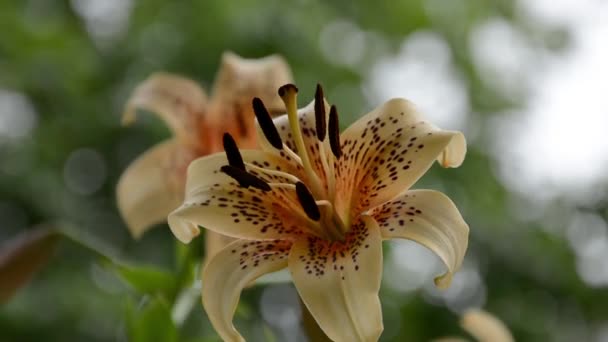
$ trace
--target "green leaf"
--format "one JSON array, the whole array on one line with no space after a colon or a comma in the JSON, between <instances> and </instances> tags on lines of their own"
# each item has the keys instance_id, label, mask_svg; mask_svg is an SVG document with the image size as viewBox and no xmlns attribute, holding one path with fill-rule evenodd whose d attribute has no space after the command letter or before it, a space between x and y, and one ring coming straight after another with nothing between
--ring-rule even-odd
<instances>
[{"instance_id":1,"label":"green leaf","mask_svg":"<svg viewBox=\"0 0 608 342\"><path fill-rule=\"evenodd\" d=\"M56 230L48 228L38 228L23 233L13 238L2 244L0 248L0 303L6 302L22 287L28 283L39 269L45 265L52 255L56 244L59 239L59 235Z\"/></svg>"},{"instance_id":2,"label":"green leaf","mask_svg":"<svg viewBox=\"0 0 608 342\"><path fill-rule=\"evenodd\" d=\"M159 294L163 295L168 299L173 298L175 295L177 287L177 280L174 274L159 268L151 266L134 266L115 263L107 262L107 266L115 271L118 276L136 291L142 294Z\"/></svg>"},{"instance_id":3,"label":"green leaf","mask_svg":"<svg viewBox=\"0 0 608 342\"><path fill-rule=\"evenodd\" d=\"M178 342L178 332L172 321L168 303L161 297L153 297L140 308L135 308L133 302L129 301L127 307L127 334L129 342L146 342L151 341L174 342Z\"/></svg>"}]
</instances>

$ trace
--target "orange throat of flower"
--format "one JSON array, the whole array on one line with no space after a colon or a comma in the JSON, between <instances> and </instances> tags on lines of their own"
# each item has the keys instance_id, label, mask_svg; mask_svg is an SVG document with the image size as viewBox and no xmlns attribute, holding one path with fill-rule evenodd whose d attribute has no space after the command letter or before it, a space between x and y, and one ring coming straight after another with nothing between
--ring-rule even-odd
<instances>
[{"instance_id":1,"label":"orange throat of flower","mask_svg":"<svg viewBox=\"0 0 608 342\"><path fill-rule=\"evenodd\" d=\"M301 127L304 122L298 118L297 103L297 88L290 83L279 88L279 95L285 104L294 146L288 143L284 143L262 100L254 97L253 108L260 127L269 144L275 149L282 158L294 164L296 169L302 172L296 175L282 171L270 169L244 162L235 141L229 133L224 134L223 143L229 165L222 166L221 171L237 181L241 187L252 187L266 192L275 191L295 194L295 196L285 196L287 207L294 208L293 212L285 213L284 218L297 221L303 231L328 241L343 241L353 222L350 211L350 203L341 203L345 197L337 194L337 179L340 175L338 164L342 155L336 106L331 106L328 114L321 87L317 86L315 97L315 128ZM262 173L280 181L268 182L257 176Z\"/></svg>"}]
</instances>

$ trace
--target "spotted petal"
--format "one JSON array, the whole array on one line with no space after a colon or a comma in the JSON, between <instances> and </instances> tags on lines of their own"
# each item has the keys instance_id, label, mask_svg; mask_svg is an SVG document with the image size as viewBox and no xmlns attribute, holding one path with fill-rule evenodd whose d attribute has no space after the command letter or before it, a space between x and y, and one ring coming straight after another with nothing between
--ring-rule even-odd
<instances>
[{"instance_id":1,"label":"spotted petal","mask_svg":"<svg viewBox=\"0 0 608 342\"><path fill-rule=\"evenodd\" d=\"M371 214L379 224L382 236L386 239L393 238L403 238L415 241L425 246L437 254L447 267L447 273L435 279L436 285L441 288L449 287L452 276L460 267L467 249L469 229L453 202L446 196L440 192L429 190L413 190L408 191L394 199L372 210Z\"/></svg>"},{"instance_id":2,"label":"spotted petal","mask_svg":"<svg viewBox=\"0 0 608 342\"><path fill-rule=\"evenodd\" d=\"M136 120L136 109L144 109L155 113L166 123L176 137L184 142L197 143L198 139L198 127L202 124L203 114L206 110L207 98L202 88L194 81L175 75L167 73L155 73L138 86L128 101L123 116L123 123L128 124Z\"/></svg>"},{"instance_id":3,"label":"spotted petal","mask_svg":"<svg viewBox=\"0 0 608 342\"><path fill-rule=\"evenodd\" d=\"M393 198L410 187L429 169L435 159L440 159L443 166L456 167L462 163L466 152L465 140L460 132L444 131L424 121L409 101L401 99L393 99L361 118L346 130L342 136L342 141L344 156L340 161L338 183L341 189L342 203L348 203L360 212L372 208ZM354 203L350 203L351 190L355 192Z\"/></svg>"},{"instance_id":4,"label":"spotted petal","mask_svg":"<svg viewBox=\"0 0 608 342\"><path fill-rule=\"evenodd\" d=\"M337 242L333 243L315 238L301 239L295 242L289 255L289 268L296 287L303 301L317 322L329 338L335 341L377 341L383 329L381 309L378 296L382 270L382 246L380 233L374 220L366 216L353 227L343 243Z\"/></svg>"},{"instance_id":5,"label":"spotted petal","mask_svg":"<svg viewBox=\"0 0 608 342\"><path fill-rule=\"evenodd\" d=\"M244 188L239 186L236 181L220 171L221 167L228 164L225 153L220 153L201 158L191 163L189 167L186 185L186 197L182 206L170 214L168 219L170 227L177 238L186 243L199 234L199 225L226 236L249 239L287 239L303 233L298 226L304 226L304 222L298 221L298 214L303 209L291 206L297 202L295 190L280 188L265 192L255 188ZM256 150L241 151L244 162L266 167L266 169L286 171L293 174L299 174L297 170L274 155ZM288 182L282 177L248 167L251 172L268 182ZM299 215L305 218L305 213Z\"/></svg>"},{"instance_id":6,"label":"spotted petal","mask_svg":"<svg viewBox=\"0 0 608 342\"><path fill-rule=\"evenodd\" d=\"M209 318L215 329L224 341L244 341L243 337L239 334L233 325L232 320L243 288L262 275L282 269L287 265L287 259L290 243L285 241L255 241L237 240L227 246L209 261L203 272L202 282L203 286L202 293L203 304Z\"/></svg>"},{"instance_id":7,"label":"spotted petal","mask_svg":"<svg viewBox=\"0 0 608 342\"><path fill-rule=\"evenodd\" d=\"M137 238L144 234L152 225L164 221L169 213L180 205L183 198L183 189L184 183L183 174L190 161L195 158L195 152L179 143L176 138L159 144L143 154L130 165L121 176L117 186L117 204L120 212L125 220L132 235Z\"/></svg>"}]
</instances>

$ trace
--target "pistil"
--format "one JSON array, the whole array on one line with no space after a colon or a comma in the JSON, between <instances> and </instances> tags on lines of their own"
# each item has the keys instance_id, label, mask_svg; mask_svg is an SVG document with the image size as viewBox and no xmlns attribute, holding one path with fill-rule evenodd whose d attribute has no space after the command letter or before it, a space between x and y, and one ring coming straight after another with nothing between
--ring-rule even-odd
<instances>
[{"instance_id":1,"label":"pistil","mask_svg":"<svg viewBox=\"0 0 608 342\"><path fill-rule=\"evenodd\" d=\"M335 209L331 202L326 200L316 201L317 206L322 209L325 214L323 216L325 225L330 236L330 240L335 241L344 241L345 236L347 232L347 228L335 210Z\"/></svg>"},{"instance_id":2,"label":"pistil","mask_svg":"<svg viewBox=\"0 0 608 342\"><path fill-rule=\"evenodd\" d=\"M318 198L325 199L326 195L322 188L320 181L313 168L306 148L300 128L297 110L297 94L298 90L296 86L292 84L287 84L279 88L278 94L282 98L287 110L288 119L296 148L299 155L302 161L303 167L310 181L313 193Z\"/></svg>"}]
</instances>

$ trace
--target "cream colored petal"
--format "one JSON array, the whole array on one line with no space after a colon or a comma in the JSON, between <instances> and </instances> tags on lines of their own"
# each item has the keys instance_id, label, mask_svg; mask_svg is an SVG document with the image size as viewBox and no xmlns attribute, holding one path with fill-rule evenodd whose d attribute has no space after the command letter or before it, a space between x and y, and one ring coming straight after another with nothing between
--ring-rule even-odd
<instances>
[{"instance_id":1,"label":"cream colored petal","mask_svg":"<svg viewBox=\"0 0 608 342\"><path fill-rule=\"evenodd\" d=\"M428 248L438 255L447 267L447 273L435 279L436 285L441 288L445 288L449 286L453 275L460 267L467 249L468 243L469 228L454 204L449 198L440 192L429 190L413 190L408 191L394 199L372 210L371 214L376 220L385 239L396 238L403 238L412 240L421 244Z\"/></svg>"},{"instance_id":2,"label":"cream colored petal","mask_svg":"<svg viewBox=\"0 0 608 342\"><path fill-rule=\"evenodd\" d=\"M173 139L159 144L147 151L133 162L123 173L118 182L116 192L118 209L126 222L130 232L135 238L139 238L153 225L165 221L169 213L180 205L183 198L183 189L185 181L185 170L190 161L195 158L194 152Z\"/></svg>"},{"instance_id":3,"label":"cream colored petal","mask_svg":"<svg viewBox=\"0 0 608 342\"><path fill-rule=\"evenodd\" d=\"M240 187L235 180L221 172L220 167L229 164L224 153L220 153L201 158L191 163L188 169L188 178L186 184L186 195L183 205L169 215L169 224L175 236L181 241L186 243L199 234L200 226L227 236L250 239L286 239L302 233L300 229L301 222L294 219L294 215L303 209L291 206L297 202L295 190L280 188L266 192L252 187L246 188ZM290 171L291 166L271 154L256 150L241 151L245 162L263 166L271 170ZM250 172L269 182L287 183L285 178L249 168Z\"/></svg>"},{"instance_id":4,"label":"cream colored petal","mask_svg":"<svg viewBox=\"0 0 608 342\"><path fill-rule=\"evenodd\" d=\"M289 268L296 287L303 301L319 325L330 339L336 341L354 342L359 341L377 341L383 330L381 307L378 295L382 272L382 246L381 237L376 223L372 218L366 216L351 229L344 243L336 242L332 243L314 238L302 239L295 242L289 255Z\"/></svg>"},{"instance_id":5,"label":"cream colored petal","mask_svg":"<svg viewBox=\"0 0 608 342\"><path fill-rule=\"evenodd\" d=\"M195 82L183 77L167 73L154 73L136 88L127 103L123 118L123 124L130 124L136 119L136 109L142 109L156 113L168 126L176 137L187 142L197 143L199 131L198 127L202 125L203 115L206 109L207 99L203 89Z\"/></svg>"},{"instance_id":6,"label":"cream colored petal","mask_svg":"<svg viewBox=\"0 0 608 342\"><path fill-rule=\"evenodd\" d=\"M230 243L234 241L234 239L220 234L209 230L205 231L205 260L207 261L209 260Z\"/></svg>"},{"instance_id":7,"label":"cream colored petal","mask_svg":"<svg viewBox=\"0 0 608 342\"><path fill-rule=\"evenodd\" d=\"M239 145L244 148L257 148L257 138L254 125L255 117L252 106L252 99L257 96L264 101L271 114L285 113L284 105L277 93L278 88L284 84L293 82L289 66L281 56L273 55L258 59L244 59L231 52L225 52L222 57L222 63L215 80L208 118L210 126L218 128L222 132L228 132L238 139Z\"/></svg>"},{"instance_id":8,"label":"cream colored petal","mask_svg":"<svg viewBox=\"0 0 608 342\"><path fill-rule=\"evenodd\" d=\"M227 246L211 259L204 269L202 279L202 298L204 307L213 326L223 340L228 342L245 341L235 328L232 321L243 288L262 275L282 269L287 265L288 252L291 244L285 241L257 241L237 240Z\"/></svg>"},{"instance_id":9,"label":"cream colored petal","mask_svg":"<svg viewBox=\"0 0 608 342\"><path fill-rule=\"evenodd\" d=\"M342 137L342 148L344 156L340 159L338 185L341 190L341 203L348 203L354 190L358 203L349 203L360 211L375 207L393 198L413 185L431 166L434 160L440 157L444 165L454 167L461 164L467 151L464 137L460 132L444 131L424 121L409 101L401 99L393 99L363 117L345 131Z\"/></svg>"},{"instance_id":10,"label":"cream colored petal","mask_svg":"<svg viewBox=\"0 0 608 342\"><path fill-rule=\"evenodd\" d=\"M496 317L485 311L477 309L470 309L463 314L461 322L462 327L480 342L513 342L514 339L509 330L502 321L501 321Z\"/></svg>"},{"instance_id":11,"label":"cream colored petal","mask_svg":"<svg viewBox=\"0 0 608 342\"><path fill-rule=\"evenodd\" d=\"M283 111L284 107L283 103L277 93L278 88L285 84L293 82L292 74L289 66L282 56L276 55L272 55L258 59L249 59L243 58L231 52L225 52L222 56L221 66L216 76L213 91L213 101L226 104L243 103L247 103L250 105L253 97L258 97L262 99L270 111Z\"/></svg>"}]
</instances>

